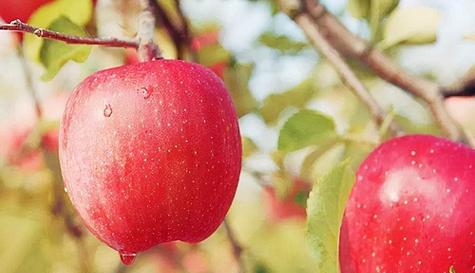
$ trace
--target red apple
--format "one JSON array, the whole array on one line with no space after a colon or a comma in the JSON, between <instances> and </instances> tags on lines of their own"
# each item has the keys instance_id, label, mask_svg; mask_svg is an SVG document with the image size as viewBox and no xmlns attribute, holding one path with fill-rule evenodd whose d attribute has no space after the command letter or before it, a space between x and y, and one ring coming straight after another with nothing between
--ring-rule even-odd
<instances>
[{"instance_id":1,"label":"red apple","mask_svg":"<svg viewBox=\"0 0 475 273\"><path fill-rule=\"evenodd\" d=\"M207 47L211 47L219 45L219 31L215 30L212 30L197 34L191 41L191 47L193 51L198 52L207 48ZM224 57L223 59L218 60L214 63L208 65L206 66L214 72L222 79L223 79L226 68L229 67L229 63L230 61L228 57Z\"/></svg>"},{"instance_id":2,"label":"red apple","mask_svg":"<svg viewBox=\"0 0 475 273\"><path fill-rule=\"evenodd\" d=\"M73 204L92 233L113 248L125 255L142 251L161 243L177 240L188 242L198 242L210 236L219 226L228 210L235 194L241 166L241 146L237 115L230 97L221 80L209 70L199 65L177 60L157 60L148 62L122 66L94 73L77 86L67 103L60 130L60 161L66 187Z\"/></svg>"},{"instance_id":3,"label":"red apple","mask_svg":"<svg viewBox=\"0 0 475 273\"><path fill-rule=\"evenodd\" d=\"M201 33L193 37L191 44L192 49L196 51L199 51L204 48L211 45L217 44L219 41L219 32L215 30L211 31L209 31Z\"/></svg>"},{"instance_id":4,"label":"red apple","mask_svg":"<svg viewBox=\"0 0 475 273\"><path fill-rule=\"evenodd\" d=\"M25 142L35 127L38 121L33 104L29 101L25 101L21 100L20 103L16 104L7 121L0 123L0 139L2 139L2 145L0 145L0 157L9 164L20 168L26 171L35 171L41 168L43 163L41 153L39 149L32 149L25 146ZM42 111L44 119L50 121L59 121L63 111L66 101L66 97L64 93L59 93L61 94L48 97L42 103ZM54 153L58 151L58 133L57 129L53 128L43 134L41 140L42 148Z\"/></svg>"},{"instance_id":5,"label":"red apple","mask_svg":"<svg viewBox=\"0 0 475 273\"><path fill-rule=\"evenodd\" d=\"M124 59L124 64L136 64L140 62L138 56L137 50L132 48L127 48L126 50L125 48Z\"/></svg>"},{"instance_id":6,"label":"red apple","mask_svg":"<svg viewBox=\"0 0 475 273\"><path fill-rule=\"evenodd\" d=\"M23 22L27 22L32 13L41 6L46 3L53 0L0 0L0 17L2 17L4 21L9 22L16 19L20 19Z\"/></svg>"},{"instance_id":7,"label":"red apple","mask_svg":"<svg viewBox=\"0 0 475 273\"><path fill-rule=\"evenodd\" d=\"M452 265L457 273L470 273L475 271L475 151L458 143L427 135L413 135L393 139L383 144L369 155L357 171L357 180L346 208L340 239L340 264L342 273L366 273L370 272L393 273L428 273L447 273Z\"/></svg>"},{"instance_id":8,"label":"red apple","mask_svg":"<svg viewBox=\"0 0 475 273\"><path fill-rule=\"evenodd\" d=\"M287 219L299 219L304 220L306 217L305 205L301 204L298 199L306 200L310 189L310 185L304 181L298 178L295 178L290 191L285 198L279 198L276 193L274 187L266 187L264 190L264 197L267 213L272 221L276 222Z\"/></svg>"}]
</instances>

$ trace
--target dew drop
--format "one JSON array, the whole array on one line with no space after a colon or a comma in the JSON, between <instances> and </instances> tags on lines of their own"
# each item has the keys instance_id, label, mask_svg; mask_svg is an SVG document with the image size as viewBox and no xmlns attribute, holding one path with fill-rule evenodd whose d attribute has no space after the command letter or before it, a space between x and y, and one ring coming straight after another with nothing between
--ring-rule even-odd
<instances>
[{"instance_id":1,"label":"dew drop","mask_svg":"<svg viewBox=\"0 0 475 273\"><path fill-rule=\"evenodd\" d=\"M141 87L140 90L139 90L142 95L144 99L148 99L151 96L152 92L153 89L150 87Z\"/></svg>"},{"instance_id":2,"label":"dew drop","mask_svg":"<svg viewBox=\"0 0 475 273\"><path fill-rule=\"evenodd\" d=\"M119 253L120 257L123 264L127 265L131 265L135 261L136 255L136 253L120 252Z\"/></svg>"},{"instance_id":3,"label":"dew drop","mask_svg":"<svg viewBox=\"0 0 475 273\"><path fill-rule=\"evenodd\" d=\"M103 115L106 117L110 117L112 114L112 108L110 104L106 104L104 109L103 111Z\"/></svg>"}]
</instances>

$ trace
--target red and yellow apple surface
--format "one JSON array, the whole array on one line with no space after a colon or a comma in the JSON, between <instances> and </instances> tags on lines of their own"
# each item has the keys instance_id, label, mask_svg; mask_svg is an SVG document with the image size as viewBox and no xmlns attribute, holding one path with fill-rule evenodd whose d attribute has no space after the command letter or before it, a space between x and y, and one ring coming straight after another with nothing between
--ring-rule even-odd
<instances>
[{"instance_id":1,"label":"red and yellow apple surface","mask_svg":"<svg viewBox=\"0 0 475 273\"><path fill-rule=\"evenodd\" d=\"M127 257L161 243L178 240L189 242L198 242L213 234L224 218L234 197L238 182L241 165L241 143L236 112L230 97L222 82L214 73L200 65L177 60L157 60L124 66L94 73L77 86L67 103L60 130L60 161L65 184L73 204L91 232L107 244L121 253L127 263Z\"/></svg>"}]
</instances>

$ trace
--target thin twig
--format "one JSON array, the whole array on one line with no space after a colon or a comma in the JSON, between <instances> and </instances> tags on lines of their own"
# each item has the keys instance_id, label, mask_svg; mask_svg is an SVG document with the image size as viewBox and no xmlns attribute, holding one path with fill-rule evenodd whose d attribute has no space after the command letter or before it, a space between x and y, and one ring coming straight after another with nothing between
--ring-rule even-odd
<instances>
[{"instance_id":1,"label":"thin twig","mask_svg":"<svg viewBox=\"0 0 475 273\"><path fill-rule=\"evenodd\" d=\"M138 30L139 46L138 51L140 60L145 61L161 58L160 48L153 42L155 30L155 21L154 8L155 0L140 0L142 11L139 16L139 25Z\"/></svg>"},{"instance_id":2,"label":"thin twig","mask_svg":"<svg viewBox=\"0 0 475 273\"><path fill-rule=\"evenodd\" d=\"M42 113L41 106L35 87L34 88L31 72L26 61L24 57L24 53L21 44L17 44L17 53L22 67L27 89L33 101L37 120L40 120L42 117Z\"/></svg>"},{"instance_id":3,"label":"thin twig","mask_svg":"<svg viewBox=\"0 0 475 273\"><path fill-rule=\"evenodd\" d=\"M190 23L185 16L181 7L181 1L179 0L174 0L175 4L179 19L180 19L182 28L180 34L185 44L188 48L189 49L191 54L191 58L195 61L197 60L197 56L195 51L192 46L192 37L190 29Z\"/></svg>"},{"instance_id":4,"label":"thin twig","mask_svg":"<svg viewBox=\"0 0 475 273\"><path fill-rule=\"evenodd\" d=\"M440 87L435 83L423 78L408 73L400 67L378 50L373 48L364 40L356 36L343 25L335 16L331 14L317 1L307 0L307 8L306 12L312 16L314 23L319 26L326 37L335 48L343 54L356 59L365 64L376 74L388 82L405 90L422 99L428 106L439 126L445 135L455 140L468 141L464 134L449 115L443 103L443 99L440 93Z\"/></svg>"},{"instance_id":5,"label":"thin twig","mask_svg":"<svg viewBox=\"0 0 475 273\"><path fill-rule=\"evenodd\" d=\"M138 42L133 40L123 40L115 38L97 38L76 36L57 32L43 28L35 27L22 22L19 20L15 20L8 24L0 24L0 30L7 30L17 32L31 33L39 37L47 39L54 40L62 41L69 44L77 44L100 45L109 47L138 48Z\"/></svg>"},{"instance_id":6,"label":"thin twig","mask_svg":"<svg viewBox=\"0 0 475 273\"><path fill-rule=\"evenodd\" d=\"M226 218L223 222L223 226L230 243L231 243L233 255L239 267L239 273L245 273L245 265L242 256L243 248L237 239L233 230L229 224L228 220Z\"/></svg>"},{"instance_id":7,"label":"thin twig","mask_svg":"<svg viewBox=\"0 0 475 273\"><path fill-rule=\"evenodd\" d=\"M305 33L307 37L317 50L322 53L334 67L344 82L357 97L365 104L377 125L380 126L384 121L386 114L370 94L363 84L357 77L346 62L343 59L340 55L325 38L317 25L313 23L313 19L308 15L304 13L297 14L294 19L296 23L300 26ZM401 130L393 122L390 127L391 132L395 135Z\"/></svg>"}]
</instances>

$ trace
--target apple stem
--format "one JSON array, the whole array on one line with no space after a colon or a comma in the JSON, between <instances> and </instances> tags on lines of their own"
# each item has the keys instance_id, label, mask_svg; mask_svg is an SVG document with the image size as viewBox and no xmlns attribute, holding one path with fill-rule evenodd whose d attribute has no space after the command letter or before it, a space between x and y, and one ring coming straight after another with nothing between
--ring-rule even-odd
<instances>
[{"instance_id":1,"label":"apple stem","mask_svg":"<svg viewBox=\"0 0 475 273\"><path fill-rule=\"evenodd\" d=\"M157 44L153 41L155 29L155 23L156 19L153 12L153 6L152 1L156 0L140 0L142 11L139 17L139 24L137 36L139 41L138 52L140 61L148 61L162 58L160 50Z\"/></svg>"},{"instance_id":2,"label":"apple stem","mask_svg":"<svg viewBox=\"0 0 475 273\"><path fill-rule=\"evenodd\" d=\"M84 37L61 33L43 28L32 26L21 21L17 19L7 24L0 24L0 30L6 30L15 32L32 33L38 37L52 40L56 40L64 42L68 44L78 44L99 45L111 47L136 48L139 48L139 43L134 40L126 40L114 38L104 38L88 37Z\"/></svg>"}]
</instances>

